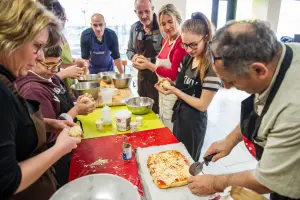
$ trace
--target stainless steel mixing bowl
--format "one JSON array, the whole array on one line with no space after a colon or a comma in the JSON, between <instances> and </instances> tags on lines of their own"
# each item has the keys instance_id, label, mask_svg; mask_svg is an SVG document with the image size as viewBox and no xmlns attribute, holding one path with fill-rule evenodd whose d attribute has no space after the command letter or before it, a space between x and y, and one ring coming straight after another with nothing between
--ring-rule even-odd
<instances>
[{"instance_id":1,"label":"stainless steel mixing bowl","mask_svg":"<svg viewBox=\"0 0 300 200\"><path fill-rule=\"evenodd\" d=\"M100 84L99 83L87 82L80 82L82 83L74 84L71 87L71 88L76 98L77 98L82 95L86 93L91 94L95 100L98 99L98 90L100 86Z\"/></svg>"},{"instance_id":2,"label":"stainless steel mixing bowl","mask_svg":"<svg viewBox=\"0 0 300 200\"><path fill-rule=\"evenodd\" d=\"M117 74L112 76L112 80L114 84L115 88L122 89L127 88L129 87L131 83L132 77L130 74L125 74L119 75L121 74Z\"/></svg>"},{"instance_id":3,"label":"stainless steel mixing bowl","mask_svg":"<svg viewBox=\"0 0 300 200\"><path fill-rule=\"evenodd\" d=\"M125 103L128 109L129 110L134 114L141 115L149 113L152 109L154 102L154 100L150 98L146 97L133 97L135 98L131 98L125 101Z\"/></svg>"}]
</instances>

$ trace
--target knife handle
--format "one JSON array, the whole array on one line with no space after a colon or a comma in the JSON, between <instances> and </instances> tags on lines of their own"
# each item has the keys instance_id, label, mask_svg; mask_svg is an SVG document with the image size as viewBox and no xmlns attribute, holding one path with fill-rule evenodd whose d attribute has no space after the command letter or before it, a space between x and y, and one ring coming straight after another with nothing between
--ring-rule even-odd
<instances>
[{"instance_id":1,"label":"knife handle","mask_svg":"<svg viewBox=\"0 0 300 200\"><path fill-rule=\"evenodd\" d=\"M211 163L212 158L218 153L214 153L212 154L211 154L203 158L204 160L205 165L206 164L207 167L210 161Z\"/></svg>"}]
</instances>

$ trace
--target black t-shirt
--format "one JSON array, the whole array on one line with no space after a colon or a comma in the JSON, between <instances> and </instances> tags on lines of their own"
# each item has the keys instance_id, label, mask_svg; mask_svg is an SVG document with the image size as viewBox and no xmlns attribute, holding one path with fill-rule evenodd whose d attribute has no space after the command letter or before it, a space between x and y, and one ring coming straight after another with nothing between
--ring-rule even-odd
<instances>
[{"instance_id":1,"label":"black t-shirt","mask_svg":"<svg viewBox=\"0 0 300 200\"><path fill-rule=\"evenodd\" d=\"M218 91L218 90L221 86L221 81L217 76L211 67L208 67L208 68L205 74L203 82L201 82L199 69L197 67L193 68L192 64L194 58L189 55L188 55L184 57L178 70L179 72L176 82L176 87L181 90L187 94L195 97L200 98L203 89L207 90Z\"/></svg>"},{"instance_id":2,"label":"black t-shirt","mask_svg":"<svg viewBox=\"0 0 300 200\"><path fill-rule=\"evenodd\" d=\"M0 80L0 128L1 132L0 137L0 199L6 198L12 195L16 190L19 186L21 181L22 176L20 166L19 168L18 162L24 161L30 157L31 153L36 147L38 143L38 140L34 124L30 117L28 110L25 104L21 102L19 98L11 92L9 88ZM0 75L4 75L6 77L12 82L14 82L14 78L4 67L0 65Z\"/></svg>"}]
</instances>

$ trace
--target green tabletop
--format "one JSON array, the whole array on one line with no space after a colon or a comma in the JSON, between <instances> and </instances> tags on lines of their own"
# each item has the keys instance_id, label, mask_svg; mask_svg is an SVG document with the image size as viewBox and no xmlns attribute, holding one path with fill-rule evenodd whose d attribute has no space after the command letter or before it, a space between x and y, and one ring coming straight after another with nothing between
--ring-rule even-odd
<instances>
[{"instance_id":1,"label":"green tabletop","mask_svg":"<svg viewBox=\"0 0 300 200\"><path fill-rule=\"evenodd\" d=\"M101 119L102 108L98 108L92 113L86 116L79 116L77 117L82 123L84 131L84 139L86 139L100 137L118 134L131 133L131 131L130 130L126 132L121 132L116 129L116 123L114 115L116 111L123 110L127 110L127 106L116 106L114 107L109 107L111 108L112 118L112 127L104 127L104 129L100 131L99 132L96 128L96 121ZM138 127L137 131L141 131L160 128L166 127L164 125L155 114L152 110L150 113L143 115L132 115L131 121L135 121L136 116L142 116L143 118L143 125L139 127Z\"/></svg>"}]
</instances>

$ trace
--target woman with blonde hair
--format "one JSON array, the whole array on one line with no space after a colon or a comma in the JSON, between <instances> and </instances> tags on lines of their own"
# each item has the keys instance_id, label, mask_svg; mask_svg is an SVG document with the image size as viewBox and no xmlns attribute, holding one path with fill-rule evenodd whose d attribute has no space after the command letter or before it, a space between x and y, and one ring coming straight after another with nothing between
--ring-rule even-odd
<instances>
[{"instance_id":1,"label":"woman with blonde hair","mask_svg":"<svg viewBox=\"0 0 300 200\"><path fill-rule=\"evenodd\" d=\"M178 98L174 106L174 111L172 119L174 123L173 133L179 141L183 143L194 160L198 162L206 131L207 123L207 109L213 98L221 85L221 82L214 72L211 66L211 58L209 52L209 41L211 40L213 33L213 29L211 23L203 13L197 12L192 15L192 18L184 22L181 29L182 35L182 47L187 51L188 55L183 58L175 86L170 86L166 85L163 89L159 87L160 82L154 86L162 93L167 94L175 94Z\"/></svg>"},{"instance_id":2,"label":"woman with blonde hair","mask_svg":"<svg viewBox=\"0 0 300 200\"><path fill-rule=\"evenodd\" d=\"M29 70L44 58L43 48L47 46L52 46L58 43L60 39L59 23L56 18L41 5L31 0L1 0L0 3L0 109L0 127L1 131L0 138L0 199L49 199L56 189L56 182L54 178L51 166L64 155L74 149L81 140L77 138L72 138L68 135L69 127L74 125L74 123L65 121L61 121L50 119L43 119L39 111L39 103L35 101L27 101L20 96L14 86L15 78L25 76ZM47 150L46 143L46 131L53 132L59 134L55 145Z\"/></svg>"},{"instance_id":3,"label":"woman with blonde hair","mask_svg":"<svg viewBox=\"0 0 300 200\"><path fill-rule=\"evenodd\" d=\"M183 58L187 53L181 46L180 26L182 19L176 7L172 4L166 4L160 8L158 16L158 20L161 32L165 35L163 42L162 48L160 52L157 57L156 64L151 63L149 60L141 56L137 57L138 59L134 64L142 68L151 70L158 75L159 79L164 78L168 78L175 82L178 72L179 65ZM165 125L171 130L173 129L173 125L171 121L172 116L173 112L173 107L177 99L177 95L165 95L159 92L159 114L160 118Z\"/></svg>"}]
</instances>

